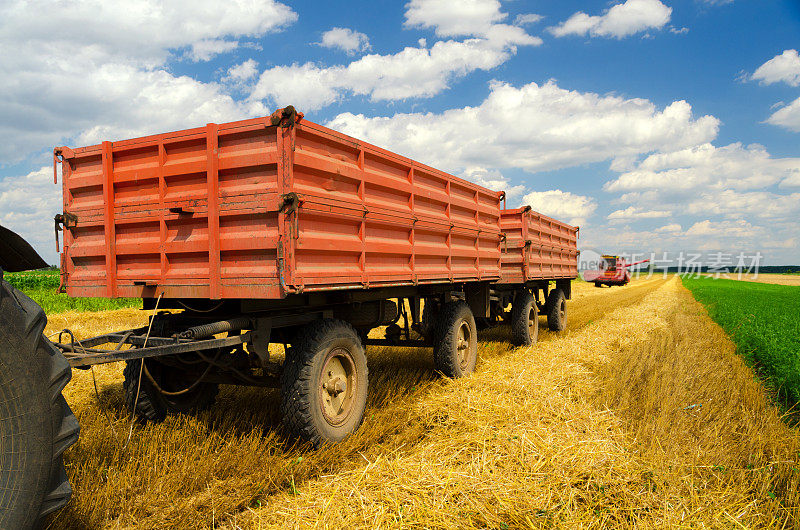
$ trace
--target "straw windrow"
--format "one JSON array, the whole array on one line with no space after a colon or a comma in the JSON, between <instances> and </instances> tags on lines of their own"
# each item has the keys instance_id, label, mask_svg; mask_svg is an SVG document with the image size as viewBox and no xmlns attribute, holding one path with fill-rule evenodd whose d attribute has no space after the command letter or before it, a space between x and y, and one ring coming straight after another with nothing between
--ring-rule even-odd
<instances>
[{"instance_id":1,"label":"straw windrow","mask_svg":"<svg viewBox=\"0 0 800 530\"><path fill-rule=\"evenodd\" d=\"M77 493L73 503L53 521L57 529L76 526L201 528L334 527L415 527L424 528L582 526L762 526L797 522L797 432L784 425L749 370L734 353L733 345L677 281L642 280L623 289L601 290L579 286L572 304L568 333L543 333L534 348L511 349L502 330L483 333L478 370L472 377L451 381L433 378L429 350L370 348L371 395L365 423L359 432L342 444L317 451L287 445L276 430L277 393L258 390L225 390L213 410L197 418L173 417L162 424L137 428L126 452L114 437L89 390L92 380L81 372L66 392L83 425L81 444L67 455L70 474ZM124 424L118 367L98 369L102 406L113 412L113 421ZM101 331L72 323L82 334Z\"/></svg>"}]
</instances>

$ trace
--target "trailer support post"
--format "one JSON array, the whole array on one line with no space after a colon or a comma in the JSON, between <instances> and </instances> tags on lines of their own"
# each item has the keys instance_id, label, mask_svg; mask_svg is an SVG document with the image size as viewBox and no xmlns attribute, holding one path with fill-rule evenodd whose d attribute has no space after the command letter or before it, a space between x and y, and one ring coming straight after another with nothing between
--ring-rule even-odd
<instances>
[{"instance_id":1,"label":"trailer support post","mask_svg":"<svg viewBox=\"0 0 800 530\"><path fill-rule=\"evenodd\" d=\"M466 301L470 308L475 318L488 318L491 316L490 311L490 284L486 282L480 283L471 283L466 285L464 290Z\"/></svg>"}]
</instances>

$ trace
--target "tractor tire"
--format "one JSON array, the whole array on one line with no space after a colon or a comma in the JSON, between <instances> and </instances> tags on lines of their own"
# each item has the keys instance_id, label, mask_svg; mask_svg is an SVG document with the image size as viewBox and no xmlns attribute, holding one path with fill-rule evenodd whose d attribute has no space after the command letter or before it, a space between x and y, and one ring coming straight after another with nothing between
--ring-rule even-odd
<instances>
[{"instance_id":1,"label":"tractor tire","mask_svg":"<svg viewBox=\"0 0 800 530\"><path fill-rule=\"evenodd\" d=\"M155 359L144 359L144 370L141 365L142 359L127 361L123 372L124 378L123 386L126 408L143 421L162 422L168 414L190 414L208 409L213 405L219 390L219 385L215 383L200 383L187 392L177 395L170 395L163 392L179 392L192 386L196 381L195 376L187 374L179 368L160 363ZM141 385L139 382L141 373Z\"/></svg>"},{"instance_id":2,"label":"tractor tire","mask_svg":"<svg viewBox=\"0 0 800 530\"><path fill-rule=\"evenodd\" d=\"M357 332L350 324L340 320L324 319L309 323L302 331L297 346L288 351L281 378L281 410L283 423L290 437L310 442L316 447L329 443L340 442L357 430L362 423L367 400L368 375L367 362L363 346Z\"/></svg>"},{"instance_id":3,"label":"tractor tire","mask_svg":"<svg viewBox=\"0 0 800 530\"><path fill-rule=\"evenodd\" d=\"M556 288L550 292L545 303L547 315L547 321L549 330L558 332L565 330L567 323L567 318L566 299L562 289Z\"/></svg>"},{"instance_id":4,"label":"tractor tire","mask_svg":"<svg viewBox=\"0 0 800 530\"><path fill-rule=\"evenodd\" d=\"M71 378L71 367L62 355L43 334L47 320L44 312L36 303L4 281L0 269L0 529L30 529L42 525L44 517L67 504L72 492L63 463L63 452L77 441L79 432L79 423L62 395L62 390Z\"/></svg>"},{"instance_id":5,"label":"tractor tire","mask_svg":"<svg viewBox=\"0 0 800 530\"><path fill-rule=\"evenodd\" d=\"M463 301L456 301L445 304L437 316L437 322L434 337L434 358L436 369L448 378L458 378L468 375L474 371L477 360L477 330L474 317L468 305Z\"/></svg>"},{"instance_id":6,"label":"tractor tire","mask_svg":"<svg viewBox=\"0 0 800 530\"><path fill-rule=\"evenodd\" d=\"M511 315L512 344L519 346L528 346L536 343L538 339L538 309L535 298L530 291L525 290L518 293L513 302Z\"/></svg>"}]
</instances>

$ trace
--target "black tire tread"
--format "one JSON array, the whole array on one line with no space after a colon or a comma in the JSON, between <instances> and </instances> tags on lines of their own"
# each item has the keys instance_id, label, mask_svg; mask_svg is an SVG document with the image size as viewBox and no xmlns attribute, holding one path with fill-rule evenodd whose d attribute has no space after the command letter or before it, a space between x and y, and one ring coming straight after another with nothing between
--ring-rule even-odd
<instances>
[{"instance_id":1,"label":"black tire tread","mask_svg":"<svg viewBox=\"0 0 800 530\"><path fill-rule=\"evenodd\" d=\"M173 405L169 401L177 399L173 397L166 399L160 392L148 379L141 367L141 360L127 361L123 371L124 379L123 387L126 407L130 412L135 412L140 420L157 423L163 421L170 413L186 413L207 410L215 401L219 391L218 385L211 383L202 383L201 388L188 394L180 399L180 406ZM180 377L180 370L172 366L161 365L157 368L169 370L170 377ZM149 370L155 370L157 361L145 362L145 367ZM140 372L142 375L141 386L139 382ZM187 386L193 382L188 380Z\"/></svg>"},{"instance_id":2,"label":"black tire tread","mask_svg":"<svg viewBox=\"0 0 800 530\"><path fill-rule=\"evenodd\" d=\"M363 345L356 329L349 323L334 319L323 319L309 323L300 334L298 344L288 351L281 375L281 414L284 427L289 437L311 442L317 448L325 441L315 428L311 409L313 396L308 391L314 376L311 366L322 343L334 333L343 331L352 335L352 339L357 342L363 351ZM359 427L363 421L363 413L355 428ZM368 380L368 372L364 375Z\"/></svg>"},{"instance_id":3,"label":"black tire tread","mask_svg":"<svg viewBox=\"0 0 800 530\"><path fill-rule=\"evenodd\" d=\"M452 324L457 319L467 316L471 320L473 332L478 332L471 310L466 302L460 300L444 304L441 310L437 315L434 334L434 363L437 370L447 377L452 378L458 378L469 374L473 370L462 371L458 359L452 355L452 346L455 341L458 328Z\"/></svg>"},{"instance_id":4,"label":"black tire tread","mask_svg":"<svg viewBox=\"0 0 800 530\"><path fill-rule=\"evenodd\" d=\"M563 290L559 288L556 288L551 291L547 298L546 304L547 320L549 330L556 332L563 331L566 327L566 311L564 321L561 318L559 308L562 302L565 301L565 296Z\"/></svg>"},{"instance_id":5,"label":"black tire tread","mask_svg":"<svg viewBox=\"0 0 800 530\"><path fill-rule=\"evenodd\" d=\"M31 299L4 280L0 280L0 302L6 297L10 299L9 306L3 307L8 316L20 318L13 329L1 329L0 333L11 335L23 334L19 341L20 350L32 353L31 363L39 362L47 363L42 371L47 380L46 390L48 394L49 409L40 412L50 416L52 427L51 435L52 453L48 476L41 479L48 483L39 505L33 512L16 516L32 522L33 527L42 524L43 518L67 504L71 498L72 490L63 464L63 453L78 440L80 428L79 423L63 396L62 391L71 379L71 367L62 354L43 334L47 321L44 311ZM3 513L0 517L0 525L5 520L14 520L15 514ZM31 381L31 386L37 386L37 381ZM12 311L15 304L20 311Z\"/></svg>"},{"instance_id":6,"label":"black tire tread","mask_svg":"<svg viewBox=\"0 0 800 530\"><path fill-rule=\"evenodd\" d=\"M528 321L529 309L531 306L536 307L536 299L530 291L525 290L518 293L512 304L511 321L511 339L513 344L519 346L527 346L533 343L529 335L528 326Z\"/></svg>"},{"instance_id":7,"label":"black tire tread","mask_svg":"<svg viewBox=\"0 0 800 530\"><path fill-rule=\"evenodd\" d=\"M125 402L127 410L135 413L140 420L158 423L165 419L167 413L166 408L161 401L155 398L154 394L150 390L155 391L146 380L142 373L141 382L139 381L142 370L140 360L127 361L123 371L124 379L123 385Z\"/></svg>"}]
</instances>

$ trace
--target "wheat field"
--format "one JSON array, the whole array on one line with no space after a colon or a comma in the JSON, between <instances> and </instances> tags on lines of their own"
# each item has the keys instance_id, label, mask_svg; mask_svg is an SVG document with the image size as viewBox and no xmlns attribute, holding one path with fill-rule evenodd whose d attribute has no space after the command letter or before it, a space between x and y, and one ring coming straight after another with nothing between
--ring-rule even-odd
<instances>
[{"instance_id":1,"label":"wheat field","mask_svg":"<svg viewBox=\"0 0 800 530\"><path fill-rule=\"evenodd\" d=\"M430 350L369 347L370 395L364 424L356 434L339 445L313 450L284 439L279 427L277 390L224 388L214 408L197 416L175 416L158 425L132 425L123 409L120 365L108 365L77 372L64 393L82 423L81 439L65 456L75 493L70 505L50 520L50 528L350 528L733 527L797 527L800 435L785 424L752 372L735 353L734 345L676 279L650 278L622 288L600 289L576 283L567 332L540 332L540 342L530 348L513 348L507 341L508 329L498 328L480 334L479 365L473 376L452 382L435 376ZM70 326L79 337L143 323L147 315L132 309L90 314L66 314L51 316L48 333Z\"/></svg>"},{"instance_id":2,"label":"wheat field","mask_svg":"<svg viewBox=\"0 0 800 530\"><path fill-rule=\"evenodd\" d=\"M735 274L728 275L730 279L735 279L743 281L763 283L768 283L781 285L800 286L800 274L781 274L761 273L757 275L749 274L744 274L740 277Z\"/></svg>"}]
</instances>

